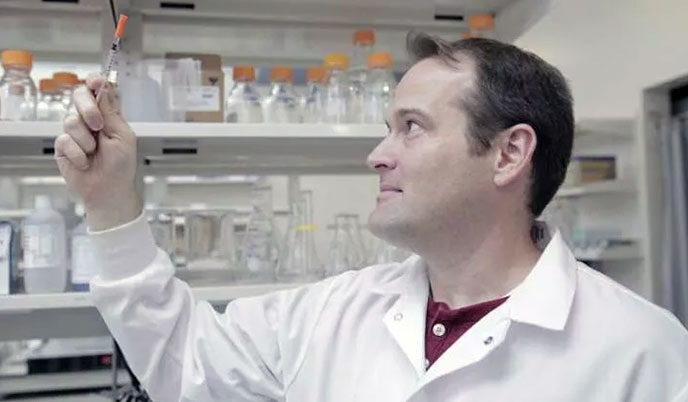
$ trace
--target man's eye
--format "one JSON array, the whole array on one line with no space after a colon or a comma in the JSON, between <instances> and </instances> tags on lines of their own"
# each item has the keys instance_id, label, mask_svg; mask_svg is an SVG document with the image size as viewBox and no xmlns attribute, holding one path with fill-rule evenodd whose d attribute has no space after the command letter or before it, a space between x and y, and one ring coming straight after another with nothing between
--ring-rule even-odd
<instances>
[{"instance_id":1,"label":"man's eye","mask_svg":"<svg viewBox=\"0 0 688 402\"><path fill-rule=\"evenodd\" d=\"M418 123L412 120L407 120L406 123L407 132L410 133L417 131L420 127Z\"/></svg>"}]
</instances>

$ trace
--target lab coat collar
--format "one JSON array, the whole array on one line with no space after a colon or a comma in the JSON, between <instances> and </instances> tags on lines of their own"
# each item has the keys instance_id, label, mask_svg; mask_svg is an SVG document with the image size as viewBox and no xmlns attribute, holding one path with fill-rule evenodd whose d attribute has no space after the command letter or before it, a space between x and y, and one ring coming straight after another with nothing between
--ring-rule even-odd
<instances>
[{"instance_id":1,"label":"lab coat collar","mask_svg":"<svg viewBox=\"0 0 688 402\"><path fill-rule=\"evenodd\" d=\"M510 294L507 302L510 318L514 321L534 325L553 330L563 330L567 321L574 296L576 285L576 262L575 258L558 231L550 238L548 229L540 223L537 227L539 234L534 234L539 247L543 250L541 256L528 276ZM401 296L398 302L407 306L411 303L419 303L425 312L429 290L426 265L421 257L414 255L401 263L403 273L386 283L381 284L373 289L376 293Z\"/></svg>"}]
</instances>

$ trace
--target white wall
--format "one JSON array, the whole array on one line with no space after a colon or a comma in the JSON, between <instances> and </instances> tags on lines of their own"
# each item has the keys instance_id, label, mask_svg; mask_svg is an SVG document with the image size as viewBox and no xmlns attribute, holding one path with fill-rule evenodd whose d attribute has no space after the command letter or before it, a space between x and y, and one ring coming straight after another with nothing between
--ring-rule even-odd
<instances>
[{"instance_id":1,"label":"white wall","mask_svg":"<svg viewBox=\"0 0 688 402\"><path fill-rule=\"evenodd\" d=\"M685 42L688 37L688 0L554 0L547 14L516 40L515 44L534 52L561 69L570 82L575 100L576 118L599 117L632 117L638 112L640 105L640 92L644 88L688 73L688 47Z\"/></svg>"}]
</instances>

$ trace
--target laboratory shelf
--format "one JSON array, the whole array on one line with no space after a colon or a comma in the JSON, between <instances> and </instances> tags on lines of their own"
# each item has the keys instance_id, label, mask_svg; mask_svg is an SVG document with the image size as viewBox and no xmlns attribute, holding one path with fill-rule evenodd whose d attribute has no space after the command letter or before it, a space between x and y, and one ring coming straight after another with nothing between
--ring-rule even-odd
<instances>
[{"instance_id":1,"label":"laboratory shelf","mask_svg":"<svg viewBox=\"0 0 688 402\"><path fill-rule=\"evenodd\" d=\"M555 198L575 198L598 195L633 195L637 190L634 184L628 181L618 180L610 180L584 184L579 186L561 188L555 195Z\"/></svg>"},{"instance_id":2,"label":"laboratory shelf","mask_svg":"<svg viewBox=\"0 0 688 402\"><path fill-rule=\"evenodd\" d=\"M0 396L12 394L33 393L48 391L61 391L85 389L104 388L112 386L112 370L106 369L104 370L97 370L73 372L62 373L36 374L29 375L0 377ZM129 383L129 375L123 368L118 371L118 385L124 385ZM95 401L97 397L91 396L88 400Z\"/></svg>"},{"instance_id":3,"label":"laboratory shelf","mask_svg":"<svg viewBox=\"0 0 688 402\"><path fill-rule=\"evenodd\" d=\"M137 133L138 149L146 174L332 174L351 174L370 173L365 161L368 154L384 136L386 129L382 124L365 125L291 124L170 123L131 123L132 128ZM22 175L43 174L56 171L55 163L52 158L54 137L62 132L61 124L56 122L0 122L0 170L7 174Z\"/></svg>"},{"instance_id":4,"label":"laboratory shelf","mask_svg":"<svg viewBox=\"0 0 688 402\"><path fill-rule=\"evenodd\" d=\"M587 141L602 140L629 141L633 139L634 128L633 126L634 122L630 119L621 119L583 119L576 122L575 131L575 141L583 140Z\"/></svg>"},{"instance_id":5,"label":"laboratory shelf","mask_svg":"<svg viewBox=\"0 0 688 402\"><path fill-rule=\"evenodd\" d=\"M0 320L2 324L0 328L0 341L37 338L60 338L100 336L109 334L105 325L94 306L89 293L85 292L68 292L49 294L26 294L4 295L0 296ZM196 300L203 300L215 305L221 306L234 299L245 297L257 296L276 291L284 290L305 285L302 283L271 283L267 284L242 284L222 286L213 286L191 287Z\"/></svg>"},{"instance_id":6,"label":"laboratory shelf","mask_svg":"<svg viewBox=\"0 0 688 402\"><path fill-rule=\"evenodd\" d=\"M597 261L601 262L622 261L637 260L643 258L642 252L638 243L634 243L626 245L611 246L607 248L599 249L573 250L576 259L586 261Z\"/></svg>"}]
</instances>

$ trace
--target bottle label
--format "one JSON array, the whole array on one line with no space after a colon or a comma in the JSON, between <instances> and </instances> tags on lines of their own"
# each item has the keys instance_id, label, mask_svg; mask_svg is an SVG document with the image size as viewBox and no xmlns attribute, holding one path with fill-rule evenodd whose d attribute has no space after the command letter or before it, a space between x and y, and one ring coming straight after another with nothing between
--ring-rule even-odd
<instances>
[{"instance_id":1,"label":"bottle label","mask_svg":"<svg viewBox=\"0 0 688 402\"><path fill-rule=\"evenodd\" d=\"M59 249L57 243L58 239L53 226L49 225L28 225L24 227L24 240L23 244L24 252L24 269L51 267L60 263Z\"/></svg>"},{"instance_id":2,"label":"bottle label","mask_svg":"<svg viewBox=\"0 0 688 402\"><path fill-rule=\"evenodd\" d=\"M169 90L169 110L175 111L210 112L216 112L221 110L220 95L220 88L215 86L172 86Z\"/></svg>"},{"instance_id":3,"label":"bottle label","mask_svg":"<svg viewBox=\"0 0 688 402\"><path fill-rule=\"evenodd\" d=\"M97 267L93 253L93 249L87 235L80 235L72 238L72 283L88 283L97 273Z\"/></svg>"}]
</instances>

